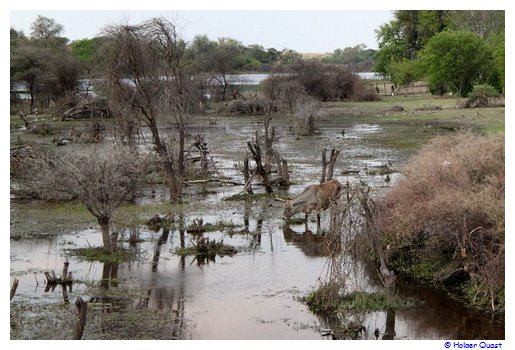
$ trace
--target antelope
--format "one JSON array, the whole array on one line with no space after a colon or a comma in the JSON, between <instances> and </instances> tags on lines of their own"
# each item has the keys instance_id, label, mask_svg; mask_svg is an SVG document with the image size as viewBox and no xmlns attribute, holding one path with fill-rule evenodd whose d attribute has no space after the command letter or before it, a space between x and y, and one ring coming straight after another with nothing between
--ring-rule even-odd
<instances>
[{"instance_id":1,"label":"antelope","mask_svg":"<svg viewBox=\"0 0 515 350\"><path fill-rule=\"evenodd\" d=\"M283 220L287 220L294 215L301 212L305 214L305 221L307 226L308 215L314 211L317 213L317 228L320 228L320 212L328 208L337 198L341 192L342 186L337 180L330 180L320 184L315 184L307 186L298 197L290 201L286 201L285 203L283 215Z\"/></svg>"}]
</instances>

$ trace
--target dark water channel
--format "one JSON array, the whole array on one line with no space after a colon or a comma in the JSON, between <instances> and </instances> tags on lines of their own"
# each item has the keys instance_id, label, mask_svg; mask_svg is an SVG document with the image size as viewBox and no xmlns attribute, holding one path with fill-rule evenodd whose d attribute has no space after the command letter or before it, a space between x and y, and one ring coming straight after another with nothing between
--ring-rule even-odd
<instances>
[{"instance_id":1,"label":"dark water channel","mask_svg":"<svg viewBox=\"0 0 515 350\"><path fill-rule=\"evenodd\" d=\"M59 286L53 290L45 290L43 271L61 271L65 258L64 249L100 245L100 235L96 226L79 229L49 239L27 240L10 240L11 280L15 277L21 281L13 303L36 305L43 303L63 307L67 299L71 301L70 310L76 297L80 296L93 304L89 317L96 320L120 313L150 313L155 318L165 314L173 325L154 327L149 336L156 339L328 339L321 334L341 321L314 314L296 299L312 291L320 278L324 279L327 262L320 248L321 236L304 230L304 225L296 225L287 230L282 228L282 204L271 199L247 202L221 201L223 197L238 193L242 187L211 185L187 187L186 203L182 211L186 226L201 217L205 223L229 222L236 225L234 229L207 233L210 238L219 239L238 248L239 253L231 257L220 257L202 264L191 257L181 257L173 253L178 247L191 245L191 235L179 229L152 231L145 227L137 227L142 243L122 243L139 254L138 262L114 264L81 261L68 257L75 281L72 290L65 291ZM375 124L346 124L342 121L324 122L320 135L309 138L297 138L286 124L277 126L277 133L282 136L276 149L289 161L293 185L281 194L297 194L308 184L318 182L321 149L335 147L341 151L335 174L341 182L357 183L362 181L382 191L396 181L396 174L388 184L381 175L367 175L365 169L390 163L392 167L399 168L411 153L384 148L366 141L369 134L391 132ZM398 283L397 294L422 300L422 305L407 309L348 316L355 319L366 327L361 339L375 339L374 330L379 329L379 338L412 339L504 339L504 324L491 323L487 318L466 310L456 302L435 291ZM227 118L212 126L206 121L193 126L191 133L204 133L219 173L241 182L239 166L244 156L244 145L262 125L258 119ZM164 187L154 186L146 192L155 191L156 197L146 196L141 203L166 202ZM86 325L85 339L110 339L104 327L99 331L88 330ZM11 220L31 220L23 217L22 205L13 205L11 209ZM126 339L139 338L137 329L145 326L139 321L131 327L137 331L117 336ZM359 280L373 289L376 283L365 271ZM359 174L341 176L343 170L360 170ZM102 290L114 291L117 297L106 298ZM315 232L316 223L310 222L310 228ZM328 218L324 217L322 225L328 226ZM346 131L344 138L340 133L343 127ZM18 225L11 225L11 230L17 230Z\"/></svg>"}]
</instances>

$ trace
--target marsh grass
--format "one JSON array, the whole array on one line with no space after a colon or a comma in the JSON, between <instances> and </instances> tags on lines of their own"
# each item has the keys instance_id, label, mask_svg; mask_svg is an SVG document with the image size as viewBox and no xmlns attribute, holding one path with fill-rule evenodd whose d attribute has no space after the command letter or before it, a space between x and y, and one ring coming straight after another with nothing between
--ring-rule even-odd
<instances>
[{"instance_id":1,"label":"marsh grass","mask_svg":"<svg viewBox=\"0 0 515 350\"><path fill-rule=\"evenodd\" d=\"M136 256L133 251L123 248L119 248L111 254L102 247L89 247L87 248L82 248L66 249L65 252L66 255L75 257L80 260L87 261L95 261L109 263L118 263L132 261L136 259Z\"/></svg>"},{"instance_id":2,"label":"marsh grass","mask_svg":"<svg viewBox=\"0 0 515 350\"><path fill-rule=\"evenodd\" d=\"M316 312L332 313L365 312L384 311L390 309L398 309L412 307L420 304L420 302L412 298L405 299L395 295L389 297L384 291L374 292L372 293L359 291L353 292L335 297L326 297L332 293L331 286L327 285L309 294L301 299L308 306L311 311Z\"/></svg>"},{"instance_id":3,"label":"marsh grass","mask_svg":"<svg viewBox=\"0 0 515 350\"><path fill-rule=\"evenodd\" d=\"M286 224L291 225L297 225L304 224L306 219L298 217L300 218L291 218L285 221Z\"/></svg>"},{"instance_id":4,"label":"marsh grass","mask_svg":"<svg viewBox=\"0 0 515 350\"><path fill-rule=\"evenodd\" d=\"M205 265L211 261L215 261L216 257L232 256L238 253L238 250L234 247L230 245L224 244L223 238L217 241L210 239L207 237L197 236L191 247L179 248L175 250L175 254L182 256L192 256L194 257L193 261L196 261L198 265Z\"/></svg>"}]
</instances>

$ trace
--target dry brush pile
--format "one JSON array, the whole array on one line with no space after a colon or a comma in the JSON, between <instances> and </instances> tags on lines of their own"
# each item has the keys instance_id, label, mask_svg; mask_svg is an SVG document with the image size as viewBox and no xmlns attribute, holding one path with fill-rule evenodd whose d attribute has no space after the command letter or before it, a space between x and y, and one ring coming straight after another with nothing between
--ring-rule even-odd
<instances>
[{"instance_id":1,"label":"dry brush pile","mask_svg":"<svg viewBox=\"0 0 515 350\"><path fill-rule=\"evenodd\" d=\"M398 269L418 278L423 277L459 288L464 291L468 302L481 307L489 307L494 311L501 311L504 307L505 251L505 182L504 135L485 137L464 132L449 136L438 137L422 149L419 153L403 171L405 176L378 204L375 221L384 243L389 244L391 262Z\"/></svg>"}]
</instances>

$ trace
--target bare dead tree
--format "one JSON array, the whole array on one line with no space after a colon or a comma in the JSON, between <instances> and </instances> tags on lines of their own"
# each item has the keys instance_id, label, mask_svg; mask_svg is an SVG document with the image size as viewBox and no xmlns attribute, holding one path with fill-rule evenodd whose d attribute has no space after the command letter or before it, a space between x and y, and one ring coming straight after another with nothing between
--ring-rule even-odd
<instances>
[{"instance_id":1,"label":"bare dead tree","mask_svg":"<svg viewBox=\"0 0 515 350\"><path fill-rule=\"evenodd\" d=\"M278 184L282 186L287 186L290 184L288 166L286 159L282 158L278 152L273 148L273 144L276 140L275 127L270 127L271 117L265 117L264 126L264 137L261 138L258 131L256 131L254 141L247 143L249 149L250 155L256 164L256 168L251 176L248 164L248 158L244 163L244 167L243 171L245 183L244 191L252 193L251 183L253 179L254 175L260 175L263 179L263 183L266 189L267 193L272 193L272 185ZM271 179L272 169L272 163L277 164L277 176ZM262 143L265 149L264 153L262 152L261 145Z\"/></svg>"},{"instance_id":2,"label":"bare dead tree","mask_svg":"<svg viewBox=\"0 0 515 350\"><path fill-rule=\"evenodd\" d=\"M288 165L287 160L283 158L281 158L279 154L276 155L277 177L274 178L269 181L273 185L278 184L282 186L289 186L290 184Z\"/></svg>"},{"instance_id":3,"label":"bare dead tree","mask_svg":"<svg viewBox=\"0 0 515 350\"><path fill-rule=\"evenodd\" d=\"M264 127L264 141L265 151L264 158L265 158L264 165L265 169L269 174L271 171L271 162L275 157L276 153L273 148L273 143L275 140L275 127L270 127L271 117L270 115L265 118Z\"/></svg>"},{"instance_id":4,"label":"bare dead tree","mask_svg":"<svg viewBox=\"0 0 515 350\"><path fill-rule=\"evenodd\" d=\"M372 246L379 261L379 275L384 285L388 295L393 292L395 281L395 273L389 269L387 261L387 255L377 228L376 220L378 216L375 203L370 196L370 187L365 191L361 191L360 202L361 202L361 206L365 220L364 228L368 236Z\"/></svg>"},{"instance_id":5,"label":"bare dead tree","mask_svg":"<svg viewBox=\"0 0 515 350\"><path fill-rule=\"evenodd\" d=\"M263 93L268 102L267 112L270 117L271 112L278 108L285 108L289 110L290 114L293 114L297 105L307 97L305 90L301 83L294 77L286 75L281 75L274 67L266 80L264 80L262 84Z\"/></svg>"},{"instance_id":6,"label":"bare dead tree","mask_svg":"<svg viewBox=\"0 0 515 350\"><path fill-rule=\"evenodd\" d=\"M123 202L131 199L138 184L141 175L145 168L146 160L138 154L126 147L120 146L113 148L106 148L95 145L78 152L65 152L61 155L39 153L39 158L26 158L20 166L24 170L20 171L21 176L16 179L21 187L27 187L27 191L37 192L39 198L63 200L74 199L82 203L97 220L101 229L103 245L108 252L114 251L110 233L110 221L114 212Z\"/></svg>"},{"instance_id":7,"label":"bare dead tree","mask_svg":"<svg viewBox=\"0 0 515 350\"><path fill-rule=\"evenodd\" d=\"M130 106L135 116L151 131L154 148L160 158L165 174L166 181L169 188L171 202L177 202L181 200L184 171L185 127L185 114L190 113L193 105L199 106L199 101L195 101L195 94L182 64L182 58L184 51L184 43L179 37L175 24L163 18L155 18L137 25L120 25L107 27L104 31L108 44L107 67L110 96L114 102ZM165 139L159 128L166 115L172 115L177 136L176 143Z\"/></svg>"},{"instance_id":8,"label":"bare dead tree","mask_svg":"<svg viewBox=\"0 0 515 350\"><path fill-rule=\"evenodd\" d=\"M331 180L333 177L334 170L334 166L337 160L338 154L339 156L340 151L333 148L331 150L329 161L327 161L326 154L327 150L325 148L322 152L322 173L320 183Z\"/></svg>"},{"instance_id":9,"label":"bare dead tree","mask_svg":"<svg viewBox=\"0 0 515 350\"><path fill-rule=\"evenodd\" d=\"M281 95L281 79L279 75L277 75L275 70L272 66L272 69L268 77L263 83L263 89L265 93L268 102L267 113L267 118L271 118L272 111L276 108L277 102Z\"/></svg>"},{"instance_id":10,"label":"bare dead tree","mask_svg":"<svg viewBox=\"0 0 515 350\"><path fill-rule=\"evenodd\" d=\"M245 185L243 191L249 193L249 194L253 194L252 183L253 175L250 174L249 163L249 159L250 158L246 157L243 163L243 172Z\"/></svg>"},{"instance_id":11,"label":"bare dead tree","mask_svg":"<svg viewBox=\"0 0 515 350\"><path fill-rule=\"evenodd\" d=\"M230 74L234 71L233 66L234 60L239 53L238 47L233 40L225 38L220 38L212 54L211 62L212 64L212 70L213 74L211 78L222 87L222 101L226 101L227 92L229 85L233 83L234 77Z\"/></svg>"},{"instance_id":12,"label":"bare dead tree","mask_svg":"<svg viewBox=\"0 0 515 350\"><path fill-rule=\"evenodd\" d=\"M199 171L195 173L195 175L204 176L208 175L210 162L208 158L209 150L207 144L204 139L204 134L197 134L194 139L188 151L188 155L186 163L200 163ZM191 151L195 149L198 151L199 155L195 156L191 155Z\"/></svg>"},{"instance_id":13,"label":"bare dead tree","mask_svg":"<svg viewBox=\"0 0 515 350\"><path fill-rule=\"evenodd\" d=\"M296 120L297 134L305 136L309 136L313 135L317 133L316 120L320 118L322 114L319 103L314 100L310 98L304 98L302 102L297 104L294 114Z\"/></svg>"},{"instance_id":14,"label":"bare dead tree","mask_svg":"<svg viewBox=\"0 0 515 350\"><path fill-rule=\"evenodd\" d=\"M263 180L263 184L265 187L267 193L272 193L273 191L269 179L268 173L265 168L262 162L262 154L258 139L253 142L246 142L251 155L254 160L256 164L256 173L260 175Z\"/></svg>"}]
</instances>

